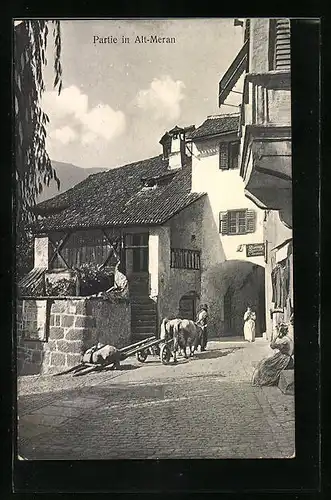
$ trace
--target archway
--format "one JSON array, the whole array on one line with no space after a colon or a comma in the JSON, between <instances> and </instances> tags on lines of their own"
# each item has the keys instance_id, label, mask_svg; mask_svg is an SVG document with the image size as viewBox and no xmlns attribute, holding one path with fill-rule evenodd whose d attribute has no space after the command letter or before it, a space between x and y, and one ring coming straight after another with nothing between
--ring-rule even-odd
<instances>
[{"instance_id":1,"label":"archway","mask_svg":"<svg viewBox=\"0 0 331 500\"><path fill-rule=\"evenodd\" d=\"M265 305L265 268L249 261L229 260L220 264L209 270L208 274L204 279L202 298L203 302L209 303L209 318L210 332L211 336L219 338L228 336L239 337L243 337L243 317L247 306L251 306L256 312L256 337L262 337L266 328Z\"/></svg>"}]
</instances>

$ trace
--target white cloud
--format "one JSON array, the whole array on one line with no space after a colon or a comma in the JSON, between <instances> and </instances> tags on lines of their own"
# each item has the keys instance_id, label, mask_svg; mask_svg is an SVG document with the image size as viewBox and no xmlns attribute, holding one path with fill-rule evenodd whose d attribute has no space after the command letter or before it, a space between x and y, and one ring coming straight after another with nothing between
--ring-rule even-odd
<instances>
[{"instance_id":1,"label":"white cloud","mask_svg":"<svg viewBox=\"0 0 331 500\"><path fill-rule=\"evenodd\" d=\"M91 132L84 132L81 137L81 142L85 147L85 145L89 145L96 141L98 137L97 135Z\"/></svg>"},{"instance_id":2,"label":"white cloud","mask_svg":"<svg viewBox=\"0 0 331 500\"><path fill-rule=\"evenodd\" d=\"M60 95L58 95L57 91L49 91L44 93L42 101L42 105L45 112L54 120L71 116L78 119L86 114L88 110L88 97L86 94L82 94L80 90L75 86L70 86L70 87L63 89Z\"/></svg>"},{"instance_id":3,"label":"white cloud","mask_svg":"<svg viewBox=\"0 0 331 500\"><path fill-rule=\"evenodd\" d=\"M125 116L122 111L115 111L108 105L101 103L89 110L88 96L84 94L74 85L64 89L58 97L57 91L51 91L47 92L43 95L42 106L44 110L48 115L50 119L49 135L51 139L66 144L74 140L80 140L83 145L90 144L100 138L109 141L119 136L124 132L126 125Z\"/></svg>"},{"instance_id":4,"label":"white cloud","mask_svg":"<svg viewBox=\"0 0 331 500\"><path fill-rule=\"evenodd\" d=\"M152 112L156 119L164 119L175 120L179 118L181 113L180 104L185 97L182 90L186 87L183 82L179 80L175 81L169 76L164 76L160 78L154 78L148 89L144 89L139 91L136 99L138 107Z\"/></svg>"},{"instance_id":5,"label":"white cloud","mask_svg":"<svg viewBox=\"0 0 331 500\"><path fill-rule=\"evenodd\" d=\"M88 134L93 134L97 137L102 137L107 140L110 140L122 134L125 129L125 116L123 112L119 111L115 111L108 105L99 104L90 111L82 116L81 120L85 127Z\"/></svg>"},{"instance_id":6,"label":"white cloud","mask_svg":"<svg viewBox=\"0 0 331 500\"><path fill-rule=\"evenodd\" d=\"M78 135L71 127L67 126L62 127L54 130L50 132L50 138L58 141L62 143L63 144L67 144L77 139Z\"/></svg>"}]
</instances>

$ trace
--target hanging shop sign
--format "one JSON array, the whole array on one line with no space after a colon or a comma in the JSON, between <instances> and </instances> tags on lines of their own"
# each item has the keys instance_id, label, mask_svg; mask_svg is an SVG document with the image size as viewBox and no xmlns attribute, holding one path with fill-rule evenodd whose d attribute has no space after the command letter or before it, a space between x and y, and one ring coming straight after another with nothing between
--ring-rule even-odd
<instances>
[{"instance_id":1,"label":"hanging shop sign","mask_svg":"<svg viewBox=\"0 0 331 500\"><path fill-rule=\"evenodd\" d=\"M265 256L265 244L263 243L256 243L254 244L246 244L246 256L249 257Z\"/></svg>"}]
</instances>

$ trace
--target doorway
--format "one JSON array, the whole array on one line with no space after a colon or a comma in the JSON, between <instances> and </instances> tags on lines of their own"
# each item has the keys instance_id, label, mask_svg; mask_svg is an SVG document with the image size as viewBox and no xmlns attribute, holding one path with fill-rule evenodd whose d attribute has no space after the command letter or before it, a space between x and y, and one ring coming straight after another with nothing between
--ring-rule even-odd
<instances>
[{"instance_id":1,"label":"doorway","mask_svg":"<svg viewBox=\"0 0 331 500\"><path fill-rule=\"evenodd\" d=\"M232 335L233 333L232 310L233 294L233 290L229 287L226 292L224 298L224 331L225 335Z\"/></svg>"},{"instance_id":2,"label":"doorway","mask_svg":"<svg viewBox=\"0 0 331 500\"><path fill-rule=\"evenodd\" d=\"M179 302L179 318L182 319L188 319L194 321L195 321L196 317L196 297L194 292L192 292L181 297L180 301Z\"/></svg>"},{"instance_id":3,"label":"doorway","mask_svg":"<svg viewBox=\"0 0 331 500\"><path fill-rule=\"evenodd\" d=\"M125 244L124 248L125 252L125 258L127 277L129 282L130 296L148 296L149 292L149 249L148 245L149 237L149 233L134 233L128 234L125 235Z\"/></svg>"},{"instance_id":4,"label":"doorway","mask_svg":"<svg viewBox=\"0 0 331 500\"><path fill-rule=\"evenodd\" d=\"M266 319L265 296L265 286L264 279L260 279L259 283L258 300L257 310L256 331L256 337L262 337L264 332L266 331ZM261 277L264 278L264 276Z\"/></svg>"}]
</instances>

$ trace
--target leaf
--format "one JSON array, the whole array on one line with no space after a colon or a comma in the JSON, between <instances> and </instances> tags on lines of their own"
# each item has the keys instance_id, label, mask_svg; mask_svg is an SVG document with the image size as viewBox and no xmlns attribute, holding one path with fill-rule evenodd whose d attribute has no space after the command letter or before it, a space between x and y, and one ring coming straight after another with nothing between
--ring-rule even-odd
<instances>
[{"instance_id":1,"label":"leaf","mask_svg":"<svg viewBox=\"0 0 331 500\"><path fill-rule=\"evenodd\" d=\"M60 77L60 76L57 72L54 80L54 87L56 87L59 81Z\"/></svg>"},{"instance_id":2,"label":"leaf","mask_svg":"<svg viewBox=\"0 0 331 500\"><path fill-rule=\"evenodd\" d=\"M17 220L30 220L35 217L29 208L35 204L38 194L53 176L52 167L46 149L46 131L45 124L50 122L48 116L41 111L40 98L45 89L45 85L43 77L43 64L47 64L46 53L48 36L53 35L49 31L49 21L41 20L29 20L21 23L19 30L15 30L14 37L14 97L15 119L16 161L16 176L18 180L16 194ZM62 69L60 61L61 53L61 42L60 21L53 21L54 48L55 46L54 61L55 76L60 92L62 88Z\"/></svg>"}]
</instances>

